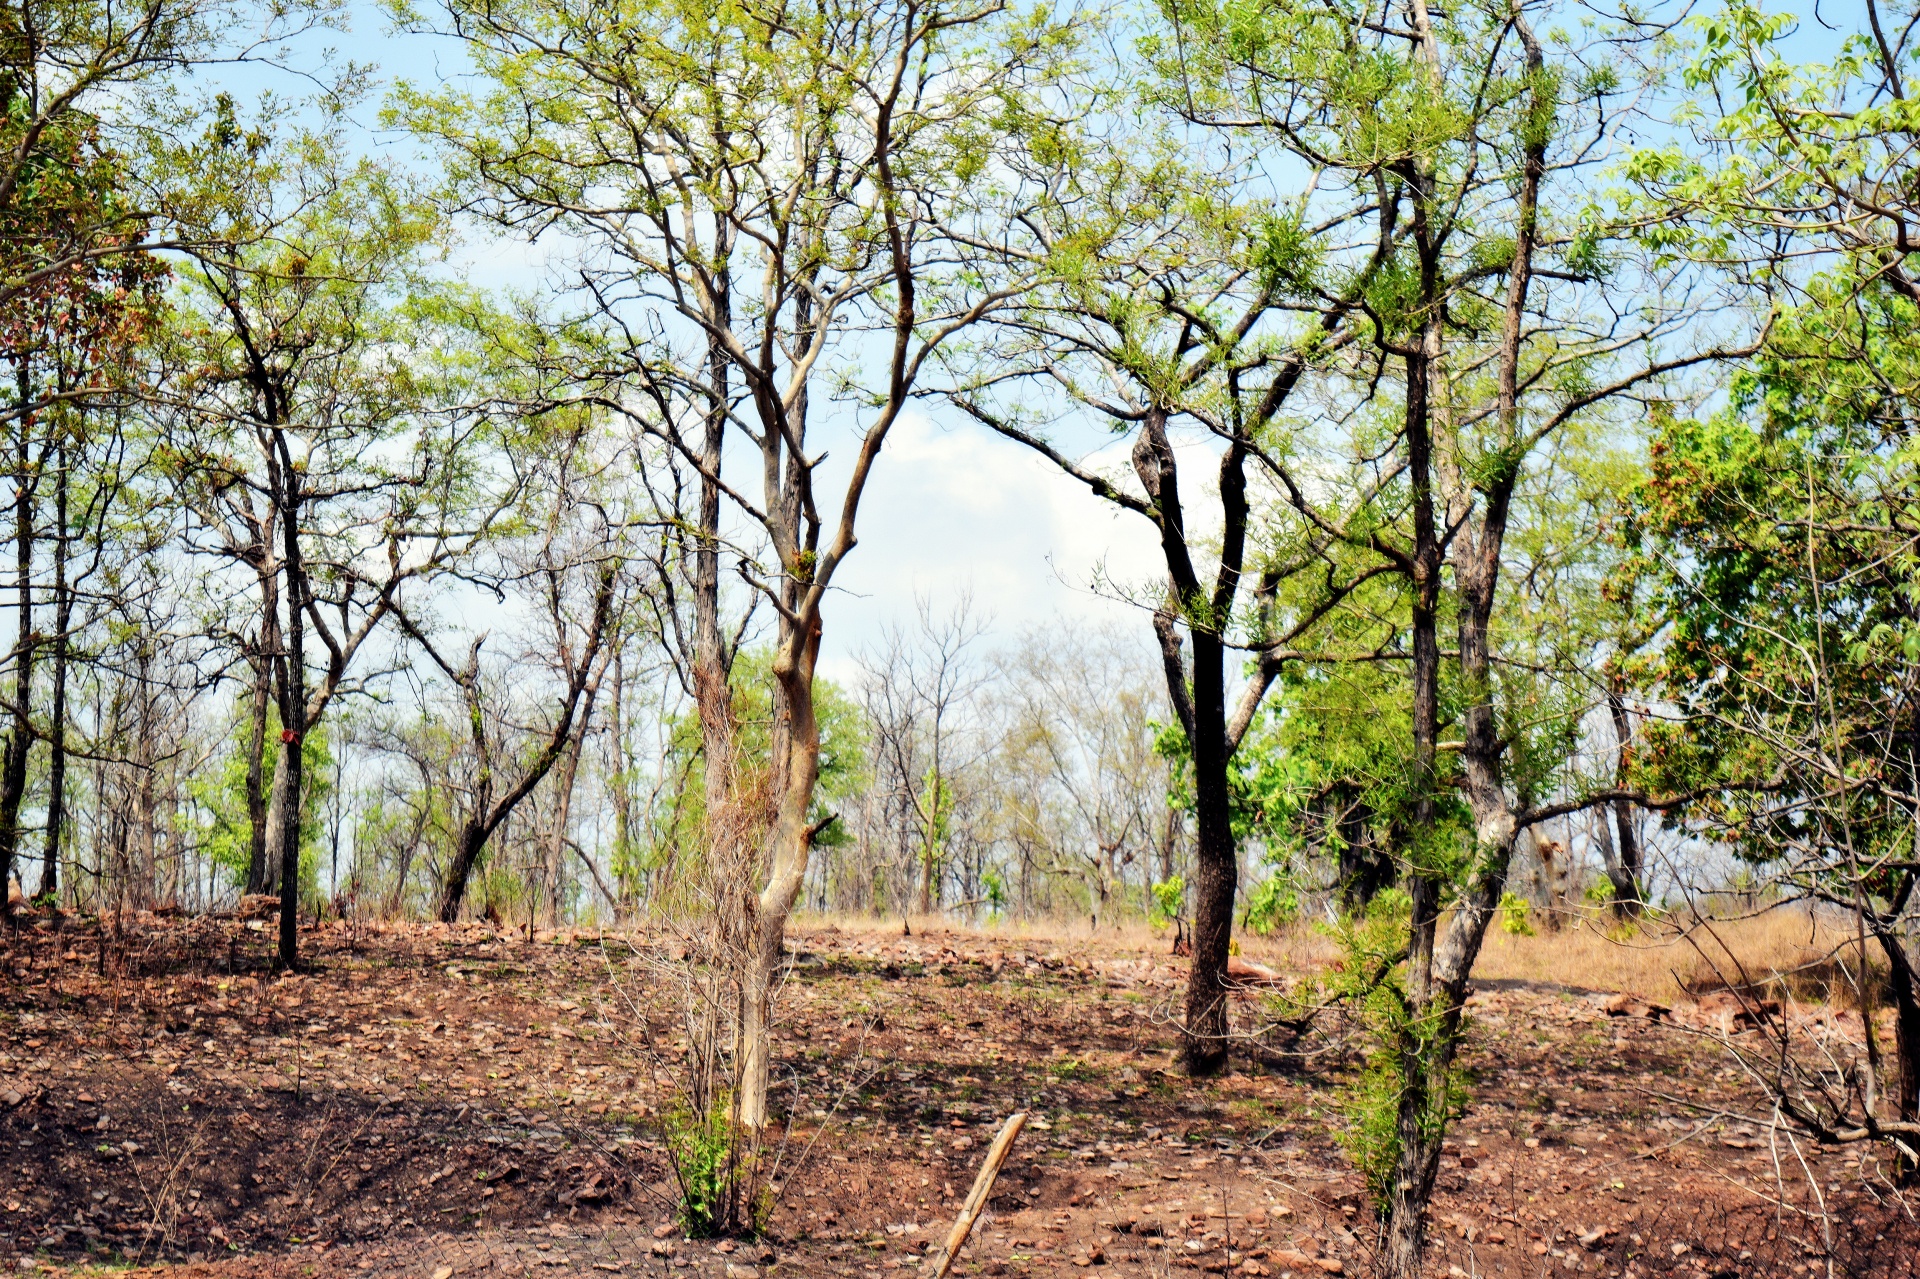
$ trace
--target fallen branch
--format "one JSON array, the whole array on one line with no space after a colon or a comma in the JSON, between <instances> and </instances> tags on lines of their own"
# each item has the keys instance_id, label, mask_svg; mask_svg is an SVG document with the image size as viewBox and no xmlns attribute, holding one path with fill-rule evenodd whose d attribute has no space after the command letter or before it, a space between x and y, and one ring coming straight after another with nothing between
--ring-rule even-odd
<instances>
[{"instance_id":1,"label":"fallen branch","mask_svg":"<svg viewBox=\"0 0 1920 1279\"><path fill-rule=\"evenodd\" d=\"M941 1251L930 1268L923 1268L922 1274L929 1279L945 1279L960 1249L965 1243L979 1215L986 1205L998 1176L1027 1117L1027 1112L1015 1112L1008 1118L989 1149L983 1164Z\"/></svg>"}]
</instances>

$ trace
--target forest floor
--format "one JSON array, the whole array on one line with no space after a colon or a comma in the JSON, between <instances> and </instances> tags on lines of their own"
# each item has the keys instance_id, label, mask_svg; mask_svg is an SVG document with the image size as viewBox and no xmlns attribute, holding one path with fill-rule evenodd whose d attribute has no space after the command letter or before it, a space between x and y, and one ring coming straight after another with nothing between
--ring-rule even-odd
<instances>
[{"instance_id":1,"label":"forest floor","mask_svg":"<svg viewBox=\"0 0 1920 1279\"><path fill-rule=\"evenodd\" d=\"M5 938L0 1044L0 1264L26 1272L135 1267L184 1276L418 1277L647 1275L665 1279L750 1279L810 1275L886 1279L939 1247L998 1124L1016 1108L1033 1112L956 1275L1173 1277L1176 1271L1273 1277L1369 1273L1375 1234L1363 1187L1338 1142L1337 1106L1354 1062L1334 1049L1297 1056L1271 1034L1247 1044L1227 1077L1193 1081L1176 1072L1169 1020L1184 974L1163 940L814 927L793 935L794 964L780 999L777 1100L792 1117L774 1177L778 1192L764 1242L690 1241L677 1228L659 1120L687 1071L684 1020L664 935L506 934L487 927L306 930L307 974L269 977L270 932L241 921L133 921L107 949L90 925L41 916ZM1471 1099L1444 1156L1432 1227L1431 1275L1913 1276L1920 1268L1920 1229L1873 1153L1772 1140L1760 1099L1695 1019L1636 1016L1604 991L1512 978L1482 980L1472 1001ZM1259 1024L1262 994L1241 995L1236 1024Z\"/></svg>"}]
</instances>

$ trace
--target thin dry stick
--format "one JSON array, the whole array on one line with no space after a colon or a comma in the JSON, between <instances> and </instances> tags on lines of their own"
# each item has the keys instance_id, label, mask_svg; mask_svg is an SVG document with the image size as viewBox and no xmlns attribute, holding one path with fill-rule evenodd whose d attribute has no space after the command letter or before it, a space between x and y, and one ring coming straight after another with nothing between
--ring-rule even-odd
<instances>
[{"instance_id":1,"label":"thin dry stick","mask_svg":"<svg viewBox=\"0 0 1920 1279\"><path fill-rule=\"evenodd\" d=\"M1028 1116L1028 1112L1015 1112L1008 1118L992 1144L967 1198L940 1254L931 1268L923 1268L923 1275L935 1279L945 1279L960 1249L968 1238L977 1218L986 1205L998 1176Z\"/></svg>"}]
</instances>

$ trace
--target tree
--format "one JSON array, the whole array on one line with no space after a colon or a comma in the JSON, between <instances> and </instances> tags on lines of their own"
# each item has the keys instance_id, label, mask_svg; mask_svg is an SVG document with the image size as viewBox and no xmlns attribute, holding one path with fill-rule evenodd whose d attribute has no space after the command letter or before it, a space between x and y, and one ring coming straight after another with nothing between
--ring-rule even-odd
<instances>
[{"instance_id":1,"label":"tree","mask_svg":"<svg viewBox=\"0 0 1920 1279\"><path fill-rule=\"evenodd\" d=\"M1732 105L1692 139L1649 150L1636 161L1649 243L1678 260L1775 290L1782 310L1765 349L1735 383L1724 413L1662 420L1647 480L1635 491L1626 544L1636 553L1614 587L1655 639L1627 670L1656 698L1673 701L1677 722L1645 725L1631 761L1642 786L1695 800L1677 818L1726 839L1788 892L1849 910L1859 924L1862 1007L1868 935L1885 955L1895 1010L1896 1083L1881 1093L1877 1036L1868 1030L1866 1092L1785 1073L1775 1095L1785 1114L1823 1139L1896 1141L1913 1161L1920 1116L1920 983L1904 922L1912 916L1920 800L1913 723L1913 561L1914 323L1920 288L1909 257L1916 207L1908 85L1915 69L1912 11L1869 3L1828 60L1796 63L1796 19L1744 2L1727 3L1707 24L1688 81Z\"/></svg>"},{"instance_id":2,"label":"tree","mask_svg":"<svg viewBox=\"0 0 1920 1279\"><path fill-rule=\"evenodd\" d=\"M630 6L616 14L545 0L476 6L453 0L437 28L419 7L396 6L403 24L460 39L487 86L476 95L403 89L396 115L440 147L463 205L507 231L565 230L583 249L569 263L578 298L603 335L602 357L556 389L620 413L700 478L698 497L670 512L695 530L695 681L705 727L709 787L732 762L716 569L737 518L759 543L731 549L743 580L773 608L775 710L764 808L709 830L764 832L744 848L707 851L731 859L746 931L733 1107L745 1131L765 1126L770 1004L786 919L799 895L822 820L813 814L821 751L814 687L827 590L855 542L858 511L872 468L934 349L1018 292L1015 281L981 289L962 227L997 237L1005 217L983 218L995 136L1057 49L1047 20L1015 21L996 4L821 3L800 23L785 9L753 3ZM728 438L737 438L759 469L758 498L721 473ZM843 482L824 484L822 435L848 441Z\"/></svg>"},{"instance_id":3,"label":"tree","mask_svg":"<svg viewBox=\"0 0 1920 1279\"><path fill-rule=\"evenodd\" d=\"M1359 1095L1355 1150L1387 1225L1387 1271L1415 1275L1443 1136L1459 1094L1454 1064L1469 973L1501 894L1517 832L1592 797L1553 802L1526 783L1538 762L1521 749L1499 669L1512 595L1501 588L1517 494L1567 425L1739 346L1714 347L1706 308L1714 301L1635 253L1625 225L1592 207L1576 180L1612 156L1660 68L1636 56L1650 29L1594 27L1583 44L1535 37L1542 8L1503 4L1438 11L1412 0L1384 19L1331 6L1179 4L1145 46L1161 67L1154 102L1180 119L1261 152L1257 174L1299 173L1303 195L1256 218L1223 199L1138 199L1139 182L1085 180L1119 215L1079 218L1052 259L1062 298L1052 309L1097 332L1023 372L1051 378L1068 353L1092 355L1084 398L1140 432L1133 456L1142 494L1126 494L1037 439L1029 440L1094 489L1157 522L1172 579L1161 635L1183 620L1193 644L1192 690L1171 662L1169 684L1193 753L1202 882L1187 1030L1189 1062L1211 1068L1222 1056L1200 974L1203 949L1224 958L1233 795L1227 765L1268 683L1289 662L1389 661L1404 674L1408 737L1392 851L1405 885L1404 944L1379 965L1376 1088ZM1203 584L1174 479L1179 461L1164 426L1178 415L1205 425L1218 460L1223 523L1216 569ZM1374 579L1397 582L1405 608L1393 644L1315 653L1316 628ZM1225 716L1223 655L1255 529L1269 547L1243 645L1260 655L1236 716ZM1199 254L1177 236L1192 205L1232 210ZM1273 497L1267 519L1249 529L1249 468ZM1028 326L1052 336L1063 326L1043 311ZM1291 408L1303 382L1317 413Z\"/></svg>"},{"instance_id":4,"label":"tree","mask_svg":"<svg viewBox=\"0 0 1920 1279\"><path fill-rule=\"evenodd\" d=\"M1238 875L1231 780L1232 760L1292 645L1381 566L1347 577L1329 551L1343 526L1338 513L1301 532L1282 530L1270 517L1293 476L1271 468L1286 446L1271 447L1277 424L1357 339L1361 291L1390 256L1390 245L1358 253L1350 271L1323 288L1314 271L1327 245L1363 225L1373 203L1364 191L1276 203L1257 194L1264 177L1243 164L1180 163L1168 132L1151 128L1116 145L1095 135L1113 117L1091 106L1081 119L1039 133L1022 177L1047 195L1027 221L1034 234L1001 246L1002 269L1039 284L1002 317L990 340L955 356L951 401L989 429L1038 453L1092 493L1149 522L1160 544L1166 577L1139 601L1152 614L1167 690L1191 775L1195 833L1192 958L1182 1026L1184 1060L1194 1074L1218 1072L1228 1060L1227 967ZM1087 418L1132 439L1130 484L1063 452L1056 428ZM1219 496L1219 523L1203 525L1199 487L1209 476ZM1234 694L1235 654L1248 655L1252 678ZM1116 68L1116 79L1131 84L1150 64Z\"/></svg>"},{"instance_id":5,"label":"tree","mask_svg":"<svg viewBox=\"0 0 1920 1279\"><path fill-rule=\"evenodd\" d=\"M1917 753L1912 519L1919 496L1907 439L1914 305L1877 281L1857 280L1830 297L1833 305L1784 316L1768 352L1739 382L1729 410L1711 419L1671 421L1656 439L1650 474L1637 490L1627 537L1637 555L1616 587L1668 627L1668 637L1632 668L1648 695L1673 708L1641 732L1631 777L1647 791L1694 797L1672 819L1728 845L1792 899L1819 901L1856 917L1862 940L1856 996L1868 1011L1868 1087L1815 1087L1793 1070L1770 1073L1784 1115L1821 1139L1902 1142L1908 1159L1920 1145L1920 982L1908 932L1915 910L1915 832L1920 829L1920 757ZM1893 1078L1881 1078L1863 945L1869 936L1885 958L1895 1017Z\"/></svg>"},{"instance_id":6,"label":"tree","mask_svg":"<svg viewBox=\"0 0 1920 1279\"><path fill-rule=\"evenodd\" d=\"M918 911L926 916L941 905L956 798L956 779L968 762L960 753L966 729L962 717L984 682L969 653L984 631L984 623L971 615L971 601L963 598L946 618L936 618L926 600L916 600L917 636L894 629L884 632L881 651L864 656L862 699L873 742L878 775L913 826L907 842L918 865Z\"/></svg>"},{"instance_id":7,"label":"tree","mask_svg":"<svg viewBox=\"0 0 1920 1279\"><path fill-rule=\"evenodd\" d=\"M74 465L89 455L85 441L91 416L109 410L127 394L128 374L153 314L160 267L145 253L127 253L83 259L54 274L36 273L31 266L59 253L76 225L117 204L113 186L121 170L112 158L93 154L82 139L61 131L42 139L43 150L64 143L60 154L41 154L35 180L0 208L0 257L28 281L13 292L0 352L10 371L11 398L0 415L8 433L16 626L10 696L11 723L0 759L0 888L10 883L20 842L20 812L28 784L30 753L43 737L53 745L46 859L40 889L43 895L57 887L58 840L64 823L65 701L73 599L67 575ZM52 647L52 726L35 723L38 655ZM36 598L52 605L52 635L39 629ZM54 581L42 591L42 543L51 554ZM52 487L52 529L45 528L46 488Z\"/></svg>"},{"instance_id":8,"label":"tree","mask_svg":"<svg viewBox=\"0 0 1920 1279\"><path fill-rule=\"evenodd\" d=\"M278 864L280 964L296 964L303 755L299 749L277 751L271 795L261 804L259 756L269 706L276 713L283 745L297 745L319 724L337 695L352 689L357 660L401 601L402 587L429 579L484 540L518 489L512 470L490 471L493 412L470 389L493 355L464 338L473 312L443 304L421 270L445 226L395 175L371 161L346 159L337 126L275 139L262 129L244 130L224 100L196 153L203 182L222 195L209 211L202 245L178 266L183 292L159 393L188 548L246 568L256 621L239 635L252 697L248 799L255 850Z\"/></svg>"}]
</instances>

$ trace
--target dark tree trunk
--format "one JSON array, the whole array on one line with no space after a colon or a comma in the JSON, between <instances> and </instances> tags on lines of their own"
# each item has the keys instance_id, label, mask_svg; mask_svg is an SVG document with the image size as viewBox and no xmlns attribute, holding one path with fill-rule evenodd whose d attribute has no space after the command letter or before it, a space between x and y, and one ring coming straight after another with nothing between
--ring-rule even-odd
<instances>
[{"instance_id":1,"label":"dark tree trunk","mask_svg":"<svg viewBox=\"0 0 1920 1279\"><path fill-rule=\"evenodd\" d=\"M1614 890L1613 909L1621 919L1637 918L1644 908L1643 856L1633 804L1624 799L1614 801L1611 807L1617 838L1617 856L1606 869ZM1609 712L1616 739L1616 785L1625 786L1630 762L1632 727L1626 706L1618 691L1610 691L1608 697Z\"/></svg>"},{"instance_id":2,"label":"dark tree trunk","mask_svg":"<svg viewBox=\"0 0 1920 1279\"><path fill-rule=\"evenodd\" d=\"M1431 835L1437 815L1435 792L1438 737L1440 654L1437 629L1442 564L1435 509L1428 395L1431 369L1441 339L1437 319L1421 332L1418 351L1407 356L1406 430L1413 509L1411 644L1412 803L1408 884L1411 908L1407 970L1408 1004L1423 1011L1432 996L1433 961L1441 901L1441 880L1417 845ZM1398 1052L1400 1095L1396 1119L1397 1155L1387 1188L1388 1230L1385 1261L1387 1273L1401 1277L1419 1274L1426 1211L1438 1169L1440 1141L1428 1133L1435 1081L1430 1047L1415 1036L1391 1050ZM1428 295L1437 287L1430 254L1423 254ZM1438 1083L1444 1089L1444 1068Z\"/></svg>"},{"instance_id":3,"label":"dark tree trunk","mask_svg":"<svg viewBox=\"0 0 1920 1279\"><path fill-rule=\"evenodd\" d=\"M1169 602L1154 617L1170 699L1189 743L1194 779L1195 847L1192 956L1185 1003L1182 1053L1190 1074L1215 1074L1227 1064L1230 1028L1226 978L1238 869L1236 844L1232 830L1223 627L1236 591L1247 514L1241 445L1230 445L1221 462L1220 487L1223 506L1223 539L1220 574L1212 591L1203 591L1185 533L1176 457L1168 438L1165 412L1147 414L1132 451L1132 464L1155 511L1168 575ZM1176 624L1185 621L1193 646L1191 675L1183 662Z\"/></svg>"},{"instance_id":4,"label":"dark tree trunk","mask_svg":"<svg viewBox=\"0 0 1920 1279\"><path fill-rule=\"evenodd\" d=\"M1226 977L1237 883L1237 851L1232 829L1225 727L1224 648L1218 636L1197 630L1193 632L1193 715L1196 737L1192 744L1195 781L1196 839L1192 967L1186 996L1184 1056L1189 1073L1215 1074L1227 1066L1229 1026Z\"/></svg>"},{"instance_id":5,"label":"dark tree trunk","mask_svg":"<svg viewBox=\"0 0 1920 1279\"><path fill-rule=\"evenodd\" d=\"M13 660L11 726L0 762L0 910L11 913L11 887L19 845L19 814L25 792L32 741L30 710L36 637L33 630L32 565L34 547L33 492L35 486L28 440L28 419L23 415L16 423L14 520L15 524L17 635ZM19 395L23 404L27 397L27 372L24 360L19 366Z\"/></svg>"},{"instance_id":6,"label":"dark tree trunk","mask_svg":"<svg viewBox=\"0 0 1920 1279\"><path fill-rule=\"evenodd\" d=\"M437 915L445 923L457 921L472 877L490 838L555 765L570 743L576 716L590 717L605 663L601 659L609 634L615 578L612 560L601 567L592 619L576 668L569 672L569 687L555 724L542 749L496 802L492 751L486 739L484 708L480 688L480 642L474 642L467 665L457 672L420 634L401 619L415 639L427 647L434 660L462 692L477 765L472 807L463 822L453 857L445 872Z\"/></svg>"},{"instance_id":7,"label":"dark tree trunk","mask_svg":"<svg viewBox=\"0 0 1920 1279\"><path fill-rule=\"evenodd\" d=\"M452 923L457 921L474 870L487 843L489 833L476 818L470 817L462 824L455 848L455 852L444 876L442 894L437 913L441 922Z\"/></svg>"},{"instance_id":8,"label":"dark tree trunk","mask_svg":"<svg viewBox=\"0 0 1920 1279\"><path fill-rule=\"evenodd\" d=\"M298 967L299 857L302 831L303 741L307 727L304 646L305 577L299 533L301 503L300 476L281 433L277 433L284 498L281 506L286 607L285 654L280 670L281 758L284 762L285 788L280 798L279 847L280 907L277 965L290 972Z\"/></svg>"},{"instance_id":9,"label":"dark tree trunk","mask_svg":"<svg viewBox=\"0 0 1920 1279\"><path fill-rule=\"evenodd\" d=\"M1903 1122L1913 1122L1920 1117L1920 983L1904 945L1898 935L1884 928L1875 928L1875 935L1889 961L1889 989L1895 1009L1895 1044L1897 1067L1896 1117Z\"/></svg>"},{"instance_id":10,"label":"dark tree trunk","mask_svg":"<svg viewBox=\"0 0 1920 1279\"><path fill-rule=\"evenodd\" d=\"M1327 819L1328 829L1338 839L1337 867L1338 881L1343 904L1349 912L1364 911L1378 894L1393 883L1397 870L1390 854L1378 844L1369 826L1374 816L1370 808L1345 787L1335 791L1329 801L1338 807Z\"/></svg>"}]
</instances>

